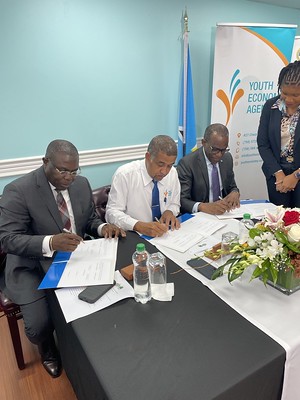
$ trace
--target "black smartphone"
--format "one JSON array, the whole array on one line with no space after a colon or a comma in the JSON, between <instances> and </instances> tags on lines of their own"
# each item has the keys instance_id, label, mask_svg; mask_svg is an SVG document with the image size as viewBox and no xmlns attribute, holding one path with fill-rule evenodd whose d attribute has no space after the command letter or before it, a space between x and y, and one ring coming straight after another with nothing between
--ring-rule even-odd
<instances>
[{"instance_id":1,"label":"black smartphone","mask_svg":"<svg viewBox=\"0 0 300 400\"><path fill-rule=\"evenodd\" d=\"M201 258L196 258L187 261L187 264L192 267L197 271L210 280L213 274L216 270L216 268L212 265L210 264L206 261Z\"/></svg>"},{"instance_id":2,"label":"black smartphone","mask_svg":"<svg viewBox=\"0 0 300 400\"><path fill-rule=\"evenodd\" d=\"M91 304L94 303L108 291L115 285L115 281L111 284L105 284L101 285L89 286L77 295L79 299Z\"/></svg>"}]
</instances>

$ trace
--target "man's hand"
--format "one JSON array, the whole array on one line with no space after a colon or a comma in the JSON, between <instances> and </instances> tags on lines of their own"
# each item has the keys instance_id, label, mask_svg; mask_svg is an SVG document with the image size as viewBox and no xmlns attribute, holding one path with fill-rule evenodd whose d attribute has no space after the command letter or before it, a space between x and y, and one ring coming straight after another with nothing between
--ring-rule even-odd
<instances>
[{"instance_id":1,"label":"man's hand","mask_svg":"<svg viewBox=\"0 0 300 400\"><path fill-rule=\"evenodd\" d=\"M149 223L139 221L134 225L133 229L138 232L145 235L153 237L157 237L161 236L168 231L169 226L163 223L159 222L147 222Z\"/></svg>"},{"instance_id":2,"label":"man's hand","mask_svg":"<svg viewBox=\"0 0 300 400\"><path fill-rule=\"evenodd\" d=\"M180 228L180 223L179 221L170 210L166 210L162 215L160 219L160 222L171 228L171 230L178 229Z\"/></svg>"},{"instance_id":3,"label":"man's hand","mask_svg":"<svg viewBox=\"0 0 300 400\"><path fill-rule=\"evenodd\" d=\"M230 210L241 207L240 206L240 193L236 191L233 191L227 195L224 199L226 201L230 208Z\"/></svg>"},{"instance_id":4,"label":"man's hand","mask_svg":"<svg viewBox=\"0 0 300 400\"><path fill-rule=\"evenodd\" d=\"M51 245L50 246L52 251L58 251L73 252L83 240L81 237L73 233L61 233L52 236L52 241L50 238L50 240Z\"/></svg>"},{"instance_id":5,"label":"man's hand","mask_svg":"<svg viewBox=\"0 0 300 400\"><path fill-rule=\"evenodd\" d=\"M122 229L113 224L108 224L104 225L101 232L103 237L106 238L110 238L114 237L116 238L120 236L122 237L126 237L126 232Z\"/></svg>"},{"instance_id":6,"label":"man's hand","mask_svg":"<svg viewBox=\"0 0 300 400\"><path fill-rule=\"evenodd\" d=\"M216 215L220 215L230 210L230 206L229 205L225 199L223 199L218 201L210 203L200 203L198 207L198 211L201 211L209 214Z\"/></svg>"}]
</instances>

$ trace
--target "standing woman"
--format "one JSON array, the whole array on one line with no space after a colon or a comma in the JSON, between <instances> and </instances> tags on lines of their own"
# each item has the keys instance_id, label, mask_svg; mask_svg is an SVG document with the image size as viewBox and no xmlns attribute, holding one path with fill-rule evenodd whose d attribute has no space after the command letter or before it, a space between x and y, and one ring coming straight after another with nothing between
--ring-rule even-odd
<instances>
[{"instance_id":1,"label":"standing woman","mask_svg":"<svg viewBox=\"0 0 300 400\"><path fill-rule=\"evenodd\" d=\"M286 207L300 207L300 120L300 60L289 64L281 70L278 80L278 90L279 96L269 99L265 104L262 111L258 132L257 140L259 152L263 161L262 169L266 179L269 197L269 200L276 205L282 205Z\"/></svg>"}]
</instances>

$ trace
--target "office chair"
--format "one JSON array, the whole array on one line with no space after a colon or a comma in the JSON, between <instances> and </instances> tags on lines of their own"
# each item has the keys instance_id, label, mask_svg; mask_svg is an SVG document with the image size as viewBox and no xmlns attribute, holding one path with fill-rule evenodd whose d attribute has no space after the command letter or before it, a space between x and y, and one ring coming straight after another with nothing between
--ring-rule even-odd
<instances>
[{"instance_id":1,"label":"office chair","mask_svg":"<svg viewBox=\"0 0 300 400\"><path fill-rule=\"evenodd\" d=\"M97 214L98 214L105 223L105 217L106 207L108 199L108 195L111 187L110 185L106 185L93 190L93 197Z\"/></svg>"},{"instance_id":2,"label":"office chair","mask_svg":"<svg viewBox=\"0 0 300 400\"><path fill-rule=\"evenodd\" d=\"M4 313L7 318L13 346L16 359L18 367L21 370L25 368L25 365L19 330L18 324L18 320L22 318L22 315L19 306L11 301L5 294L3 291L4 287L4 271L6 255L0 248L0 311Z\"/></svg>"}]
</instances>

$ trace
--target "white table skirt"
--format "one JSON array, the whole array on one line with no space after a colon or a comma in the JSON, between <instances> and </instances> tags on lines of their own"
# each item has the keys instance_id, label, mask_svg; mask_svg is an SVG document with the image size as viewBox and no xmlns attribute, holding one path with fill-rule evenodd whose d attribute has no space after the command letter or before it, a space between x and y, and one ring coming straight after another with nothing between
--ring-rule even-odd
<instances>
[{"instance_id":1,"label":"white table skirt","mask_svg":"<svg viewBox=\"0 0 300 400\"><path fill-rule=\"evenodd\" d=\"M300 291L288 296L270 286L265 287L261 281L257 279L249 283L251 273L246 273L239 279L230 284L226 275L214 281L210 281L198 272L187 265L186 261L190 259L191 255L188 251L184 254L159 245L158 249L175 262L187 272L200 281L224 301L240 314L283 346L286 351L286 358L282 396L282 400L291 400L300 399L300 381L299 377L300 365ZM226 220L227 226L216 232L214 236L220 240L222 233L228 231L238 232L238 221L234 220ZM195 217L203 219L205 224L205 219L217 218L200 212Z\"/></svg>"}]
</instances>

